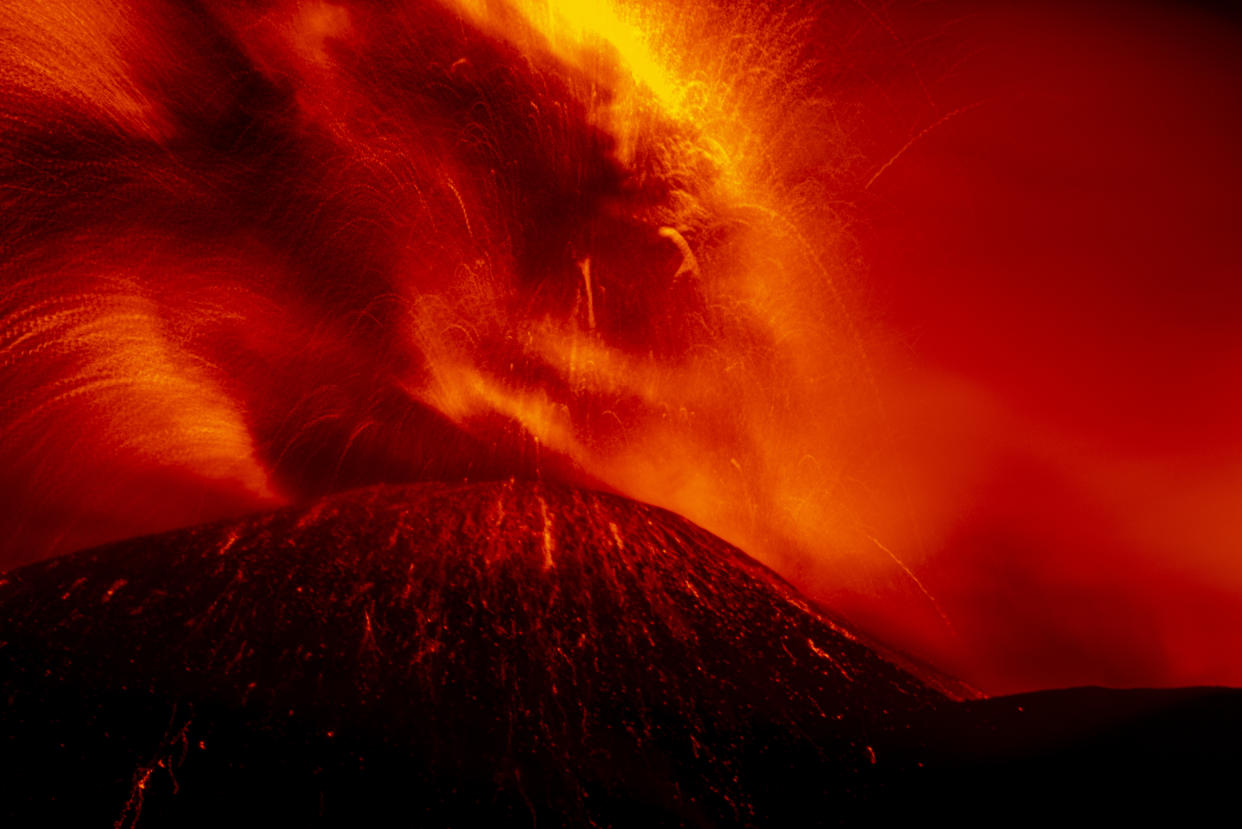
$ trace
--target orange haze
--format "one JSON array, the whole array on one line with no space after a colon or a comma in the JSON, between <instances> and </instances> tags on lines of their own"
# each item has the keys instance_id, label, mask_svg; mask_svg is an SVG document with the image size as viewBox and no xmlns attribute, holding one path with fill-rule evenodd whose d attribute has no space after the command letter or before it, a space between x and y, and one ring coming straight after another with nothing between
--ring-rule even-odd
<instances>
[{"instance_id":1,"label":"orange haze","mask_svg":"<svg viewBox=\"0 0 1242 829\"><path fill-rule=\"evenodd\" d=\"M994 692L1076 684L1242 684L1242 429L1242 286L1236 228L1242 181L1242 45L1238 20L1220 11L1148 4L774 3L518 0L372 3L125 0L13 0L0 11L0 468L0 565L11 566L104 541L224 517L376 481L542 475L607 488L675 510L745 549L872 634Z\"/></svg>"}]
</instances>

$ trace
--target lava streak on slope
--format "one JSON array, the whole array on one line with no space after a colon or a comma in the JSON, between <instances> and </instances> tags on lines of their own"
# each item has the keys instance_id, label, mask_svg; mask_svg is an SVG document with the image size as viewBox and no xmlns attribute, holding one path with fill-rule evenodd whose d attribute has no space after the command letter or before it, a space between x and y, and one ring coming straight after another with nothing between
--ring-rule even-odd
<instances>
[{"instance_id":1,"label":"lava streak on slope","mask_svg":"<svg viewBox=\"0 0 1242 829\"><path fill-rule=\"evenodd\" d=\"M956 702L970 690L851 633L758 562L672 513L612 495L512 480L493 484L381 486L330 496L308 506L128 541L15 570L0 579L0 699L0 741L20 762L7 769L0 815L15 825L215 826L357 825L856 825L863 820L955 820L986 825L1011 815L1148 815L1154 803L1205 816L1229 805L1242 735L1242 692L1196 689L1162 692L1084 690Z\"/></svg>"},{"instance_id":2,"label":"lava streak on slope","mask_svg":"<svg viewBox=\"0 0 1242 829\"><path fill-rule=\"evenodd\" d=\"M811 802L851 811L865 804L875 737L885 722L963 691L908 661L900 668L818 611L771 571L676 515L612 496L553 486L514 483L377 487L334 496L312 506L131 541L19 569L0 581L0 636L7 657L0 687L10 702L5 744L23 751L28 778L5 799L6 814L46 808L99 824L129 799L124 822L145 802L149 818L178 825L234 813L244 803L279 810L283 822L314 815L344 826L372 807L380 817L396 804L413 819L474 823L483 817L562 824L625 824L641 817L695 824L729 824L801 818L800 807ZM55 797L65 774L78 775L73 798Z\"/></svg>"}]
</instances>

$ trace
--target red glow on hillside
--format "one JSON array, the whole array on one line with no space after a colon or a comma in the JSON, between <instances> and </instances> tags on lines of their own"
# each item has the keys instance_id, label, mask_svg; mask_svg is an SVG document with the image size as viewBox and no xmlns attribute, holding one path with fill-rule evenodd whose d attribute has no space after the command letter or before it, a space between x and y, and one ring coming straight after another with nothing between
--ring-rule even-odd
<instances>
[{"instance_id":1,"label":"red glow on hillside","mask_svg":"<svg viewBox=\"0 0 1242 829\"><path fill-rule=\"evenodd\" d=\"M739 546L876 635L995 691L1063 684L1242 683L1242 568L1233 513L1242 484L1241 394L1233 388L1242 342L1235 222L1242 179L1235 22L1160 6L994 10L965 3L896 5L603 3L167 3L162 0L19 1L0 9L0 243L0 373L5 567L87 546L379 481L536 476L606 487L672 509Z\"/></svg>"}]
</instances>

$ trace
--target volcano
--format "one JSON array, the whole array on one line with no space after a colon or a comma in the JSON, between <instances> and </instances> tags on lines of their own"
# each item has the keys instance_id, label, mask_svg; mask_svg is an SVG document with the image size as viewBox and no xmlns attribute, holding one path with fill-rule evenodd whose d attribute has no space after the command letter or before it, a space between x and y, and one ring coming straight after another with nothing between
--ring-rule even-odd
<instances>
[{"instance_id":1,"label":"volcano","mask_svg":"<svg viewBox=\"0 0 1242 829\"><path fill-rule=\"evenodd\" d=\"M593 823L653 818L693 823L749 822L791 801L784 787L808 768L834 772L824 787L844 794L864 785L859 775L876 757L867 734L881 718L943 701L961 688L860 640L751 558L672 513L605 493L513 482L369 488L327 498L311 506L125 542L13 571L0 585L10 716L56 773L30 788L82 817L184 821L219 812L221 793L270 806L284 817L326 817L341 823L394 802L429 820L488 818Z\"/></svg>"},{"instance_id":2,"label":"volcano","mask_svg":"<svg viewBox=\"0 0 1242 829\"><path fill-rule=\"evenodd\" d=\"M1213 774L1237 767L1242 693L1221 690L1133 691L1077 690L980 701L969 688L858 635L745 554L673 513L610 494L512 479L497 483L379 486L335 495L301 507L123 542L11 571L0 582L0 687L7 702L1 733L9 756L20 759L2 803L10 822L131 826L308 823L327 825L411 824L737 825L834 824L870 817L940 813L984 817L1081 801L1118 812L1112 795L1152 778L1169 795L1199 806L1229 791Z\"/></svg>"}]
</instances>

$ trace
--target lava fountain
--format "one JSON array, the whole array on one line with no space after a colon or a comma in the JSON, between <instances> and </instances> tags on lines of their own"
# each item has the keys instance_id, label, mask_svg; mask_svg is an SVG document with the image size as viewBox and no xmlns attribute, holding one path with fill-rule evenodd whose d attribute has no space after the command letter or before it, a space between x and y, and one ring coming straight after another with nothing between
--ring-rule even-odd
<instances>
[{"instance_id":1,"label":"lava fountain","mask_svg":"<svg viewBox=\"0 0 1242 829\"><path fill-rule=\"evenodd\" d=\"M1079 681L1234 681L1235 567L1209 552L1237 539L1218 513L1236 483L1229 441L1218 464L1181 465L1196 503L1173 505L1147 451L1109 452L1079 430L1079 399L1060 387L1029 402L1045 368L986 358L1006 343L976 299L1005 278L984 253L966 263L979 280L957 300L932 285L962 270L942 246L918 247L892 212L918 195L950 210L970 193L1014 198L973 142L1018 123L1007 106L1053 113L1068 100L1085 135L1125 132L1129 110L1099 114L1065 78L1045 70L1037 90L1017 76L1048 64L1058 20L1092 33L1099 14L978 13L970 4L913 4L590 2L167 2L163 0L13 0L0 11L0 391L2 564L10 567L105 542L286 505L374 484L519 478L592 487L669 509L736 545L881 638L998 690ZM1074 83L1123 85L1100 67L1151 68L1123 48L1146 37L1138 24L1114 36L1118 60L1070 63ZM1084 284L1094 248L1067 231L1047 242L1064 256L1014 284L1038 284L1058 268ZM1071 312L1033 302L1006 318L1015 339L1039 340L1048 320L1075 325ZM1201 528L1183 565L1159 538L1191 518ZM1051 363L1070 366L1104 338L1086 325ZM966 145L965 184L954 185L933 153ZM1174 169L1229 179L1236 169L1208 154ZM1172 151L1138 131L1136 155L1175 163ZM929 358L910 369L909 343L927 334ZM1042 159L1029 138L1005 164ZM1203 408L1232 410L1237 401L1212 392ZM1176 51L1169 60L1203 76L1203 67ZM1160 252L1191 248L1189 228ZM1026 226L1058 212L1042 202ZM1214 389L1227 361L1201 379Z\"/></svg>"},{"instance_id":2,"label":"lava fountain","mask_svg":"<svg viewBox=\"0 0 1242 829\"><path fill-rule=\"evenodd\" d=\"M58 4L18 3L5 13L12 95L7 125L9 245L3 327L10 364L5 450L16 473L5 559L13 564L96 542L382 481L517 475L591 483L670 508L785 570L902 566L883 519L902 516L878 481L861 485L886 452L882 411L847 283L849 246L828 173L850 151L824 94L831 60L816 36L820 10L523 3L398 4L390 8L326 3L174 4L97 2L78 13Z\"/></svg>"}]
</instances>

